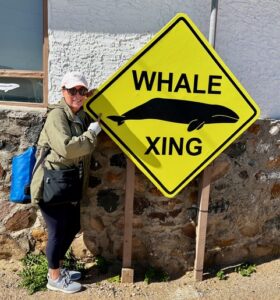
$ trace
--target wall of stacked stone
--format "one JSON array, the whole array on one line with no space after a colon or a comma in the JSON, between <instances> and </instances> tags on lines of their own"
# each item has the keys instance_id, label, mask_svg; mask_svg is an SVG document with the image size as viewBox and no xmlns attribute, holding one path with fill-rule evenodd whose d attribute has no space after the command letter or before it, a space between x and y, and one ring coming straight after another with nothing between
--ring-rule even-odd
<instances>
[{"instance_id":1,"label":"wall of stacked stone","mask_svg":"<svg viewBox=\"0 0 280 300\"><path fill-rule=\"evenodd\" d=\"M280 256L280 120L259 120L253 125L223 153L215 161L211 166L211 186L207 232L205 264L209 266L226 265L247 260ZM133 224L133 263L138 265L159 267L170 273L179 275L193 268L195 252L195 228L197 220L198 177L194 180L180 193L172 199L165 198L140 171L136 170ZM126 159L119 148L102 132L99 137L98 146L92 158L89 197L81 206L83 232L72 245L76 255L85 259L90 259L95 255L99 254L111 261L122 260L122 249L124 222L125 173ZM45 251L47 235L42 218L38 210L30 205L13 204L9 202L9 194L11 174L11 157L20 152L36 141L41 128L44 111L21 111L0 109L0 134L0 259L20 258L30 251Z\"/></svg>"}]
</instances>

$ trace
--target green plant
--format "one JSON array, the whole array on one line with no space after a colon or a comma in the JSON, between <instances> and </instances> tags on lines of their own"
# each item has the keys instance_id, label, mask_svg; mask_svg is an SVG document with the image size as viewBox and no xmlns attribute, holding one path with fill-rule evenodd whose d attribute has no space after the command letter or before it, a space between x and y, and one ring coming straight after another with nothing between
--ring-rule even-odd
<instances>
[{"instance_id":1,"label":"green plant","mask_svg":"<svg viewBox=\"0 0 280 300\"><path fill-rule=\"evenodd\" d=\"M40 290L45 290L46 288L47 280L48 264L45 255L41 254L37 255L31 254L27 254L22 260L23 266L24 266L23 270L19 273L20 278L21 276L21 281L20 286L25 288L28 290L29 294L32 294Z\"/></svg>"},{"instance_id":2,"label":"green plant","mask_svg":"<svg viewBox=\"0 0 280 300\"><path fill-rule=\"evenodd\" d=\"M219 270L216 274L216 276L217 276L219 280L226 280L228 278L228 274L227 276L223 270Z\"/></svg>"},{"instance_id":3,"label":"green plant","mask_svg":"<svg viewBox=\"0 0 280 300\"><path fill-rule=\"evenodd\" d=\"M112 264L103 257L99 255L95 257L95 262L97 269L100 274L105 274L108 272L109 266Z\"/></svg>"},{"instance_id":4,"label":"green plant","mask_svg":"<svg viewBox=\"0 0 280 300\"><path fill-rule=\"evenodd\" d=\"M30 295L38 291L46 289L48 268L48 263L45 255L41 254L37 255L29 253L22 259L23 267L22 271L19 272L19 275L21 278L20 286L26 288ZM84 271L84 264L76 260L72 253L71 249L67 251L63 266L68 269L73 269L82 272Z\"/></svg>"},{"instance_id":5,"label":"green plant","mask_svg":"<svg viewBox=\"0 0 280 300\"><path fill-rule=\"evenodd\" d=\"M69 270L73 270L80 271L82 274L85 270L85 264L82 262L76 259L72 252L72 250L70 247L65 256L65 259L63 263L63 267Z\"/></svg>"},{"instance_id":6,"label":"green plant","mask_svg":"<svg viewBox=\"0 0 280 300\"><path fill-rule=\"evenodd\" d=\"M256 266L255 264L251 264L245 263L235 268L235 271L243 276L250 277L252 273L256 272Z\"/></svg>"},{"instance_id":7,"label":"green plant","mask_svg":"<svg viewBox=\"0 0 280 300\"><path fill-rule=\"evenodd\" d=\"M120 283L121 282L121 278L120 275L118 275L107 279L108 282L113 283Z\"/></svg>"},{"instance_id":8,"label":"green plant","mask_svg":"<svg viewBox=\"0 0 280 300\"><path fill-rule=\"evenodd\" d=\"M159 269L153 268L154 267L149 267L145 274L144 282L146 282L148 284L152 282L165 282L169 280L169 277L167 273Z\"/></svg>"}]
</instances>

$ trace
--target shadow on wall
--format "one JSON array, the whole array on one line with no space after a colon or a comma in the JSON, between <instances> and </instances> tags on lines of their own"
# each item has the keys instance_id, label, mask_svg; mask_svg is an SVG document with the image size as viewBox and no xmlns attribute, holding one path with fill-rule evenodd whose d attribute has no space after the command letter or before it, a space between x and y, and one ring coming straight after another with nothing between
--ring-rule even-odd
<instances>
[{"instance_id":1,"label":"shadow on wall","mask_svg":"<svg viewBox=\"0 0 280 300\"><path fill-rule=\"evenodd\" d=\"M203 33L207 36L208 32L210 11L211 9L211 1L199 0L191 0L187 1L177 0L172 1L168 0L153 0L155 1L145 0L124 1L106 0L102 1L96 0L84 0L78 1L60 0L62 1L49 0L49 28L55 30L110 33L114 34L119 33L139 33L156 32L170 20L176 13L180 12L187 13L195 23L199 26Z\"/></svg>"}]
</instances>

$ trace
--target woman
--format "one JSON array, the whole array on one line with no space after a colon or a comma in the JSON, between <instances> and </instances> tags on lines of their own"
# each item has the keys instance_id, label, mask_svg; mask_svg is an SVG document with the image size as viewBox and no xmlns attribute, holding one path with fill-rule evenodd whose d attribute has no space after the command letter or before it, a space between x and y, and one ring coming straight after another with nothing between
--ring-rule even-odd
<instances>
[{"instance_id":1,"label":"woman","mask_svg":"<svg viewBox=\"0 0 280 300\"><path fill-rule=\"evenodd\" d=\"M63 97L58 104L49 107L47 118L39 138L38 144L38 148L50 148L50 150L45 158L43 163L37 169L33 177L31 185L31 192L32 202L38 204L48 229L48 240L46 252L49 267L47 288L53 290L61 291L67 293L73 293L81 290L81 284L74 281L80 279L81 275L80 272L66 270L61 268L65 254L72 242L75 236L80 230L80 198L73 202L67 202L67 199L61 199L64 204L54 205L50 205L43 202L43 192L44 186L43 182L44 168L58 170L63 170L75 167L79 167L82 171L83 177L82 182L84 195L87 188L90 162L90 156L96 145L96 138L101 129L97 121L92 123L82 108L84 101L89 94L87 81L81 73L77 72L70 72L63 77L61 85Z\"/></svg>"}]
</instances>

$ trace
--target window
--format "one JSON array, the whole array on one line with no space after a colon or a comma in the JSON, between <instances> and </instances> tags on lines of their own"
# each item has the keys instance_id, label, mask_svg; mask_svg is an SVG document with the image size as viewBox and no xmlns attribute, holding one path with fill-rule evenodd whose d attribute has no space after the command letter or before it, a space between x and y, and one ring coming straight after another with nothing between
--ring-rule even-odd
<instances>
[{"instance_id":1,"label":"window","mask_svg":"<svg viewBox=\"0 0 280 300\"><path fill-rule=\"evenodd\" d=\"M47 103L47 78L48 46L48 38L47 33L48 29L47 20L47 0L0 0L0 35L1 39L0 56L0 104L11 105L45 106Z\"/></svg>"}]
</instances>

